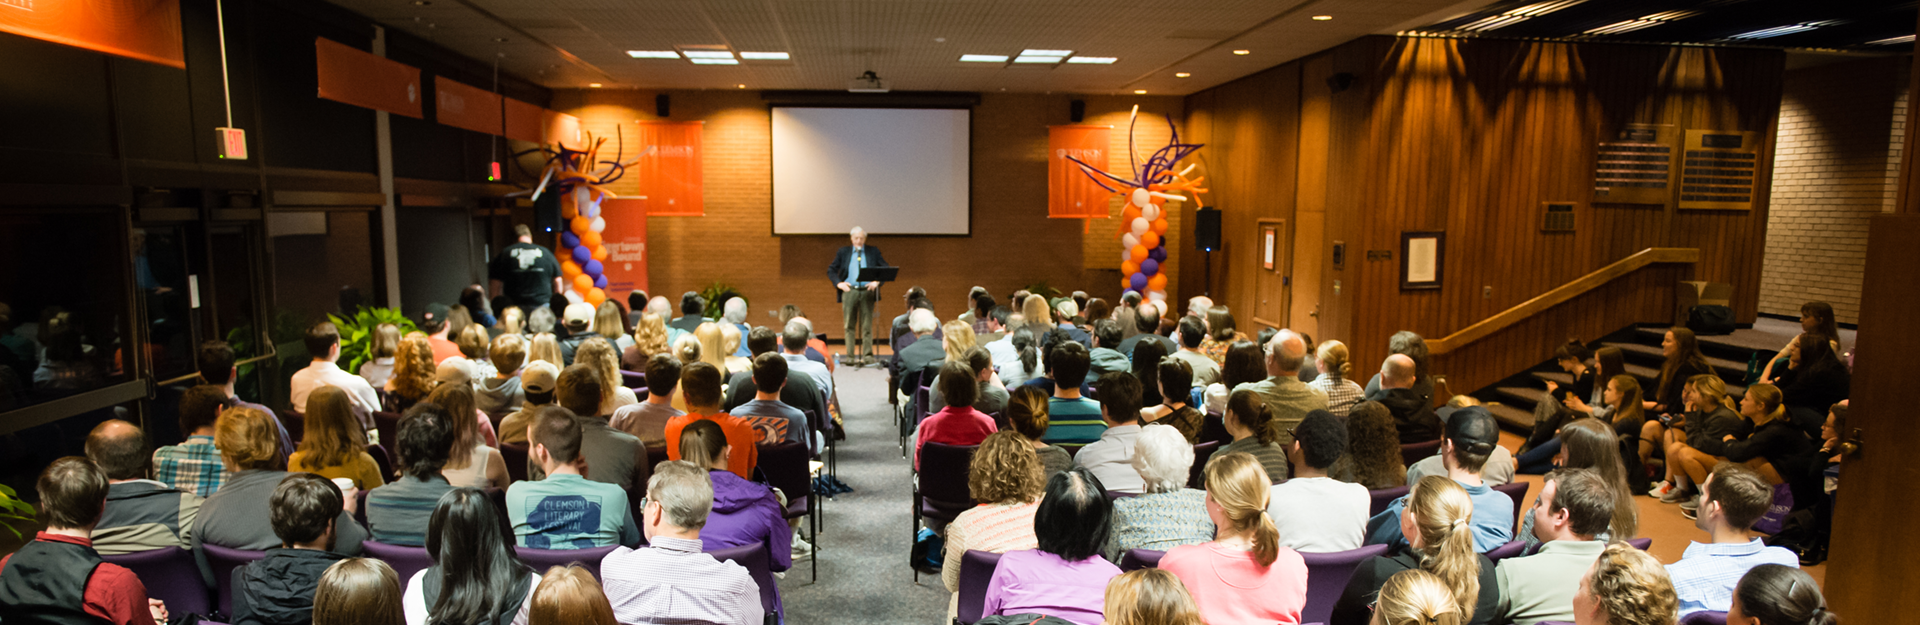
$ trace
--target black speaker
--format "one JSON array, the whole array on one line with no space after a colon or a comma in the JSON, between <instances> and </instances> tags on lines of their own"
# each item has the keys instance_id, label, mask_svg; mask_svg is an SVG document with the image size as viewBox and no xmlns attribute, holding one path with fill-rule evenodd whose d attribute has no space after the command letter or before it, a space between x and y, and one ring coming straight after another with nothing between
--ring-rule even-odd
<instances>
[{"instance_id":1,"label":"black speaker","mask_svg":"<svg viewBox=\"0 0 1920 625\"><path fill-rule=\"evenodd\" d=\"M1085 100L1074 99L1070 101L1070 120L1075 123L1083 122L1085 115Z\"/></svg>"},{"instance_id":2,"label":"black speaker","mask_svg":"<svg viewBox=\"0 0 1920 625\"><path fill-rule=\"evenodd\" d=\"M1336 93L1343 92L1352 86L1358 77L1355 74L1343 72L1334 74L1327 79L1327 84L1331 92Z\"/></svg>"},{"instance_id":3,"label":"black speaker","mask_svg":"<svg viewBox=\"0 0 1920 625\"><path fill-rule=\"evenodd\" d=\"M656 112L659 117L664 118L669 117L670 113L670 98L668 94L658 94L656 97Z\"/></svg>"},{"instance_id":4,"label":"black speaker","mask_svg":"<svg viewBox=\"0 0 1920 625\"><path fill-rule=\"evenodd\" d=\"M1219 250L1221 246L1221 212L1216 208L1203 208L1195 212L1195 222L1194 239L1197 250L1210 252Z\"/></svg>"},{"instance_id":5,"label":"black speaker","mask_svg":"<svg viewBox=\"0 0 1920 625\"><path fill-rule=\"evenodd\" d=\"M551 233L563 227L560 211L560 194L549 189L533 201L534 209L534 228L543 233Z\"/></svg>"}]
</instances>

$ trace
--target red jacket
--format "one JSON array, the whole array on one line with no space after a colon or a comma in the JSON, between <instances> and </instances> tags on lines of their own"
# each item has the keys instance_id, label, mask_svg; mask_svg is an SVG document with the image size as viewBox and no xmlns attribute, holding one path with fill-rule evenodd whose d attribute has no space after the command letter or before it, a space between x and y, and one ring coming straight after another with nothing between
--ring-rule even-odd
<instances>
[{"instance_id":1,"label":"red jacket","mask_svg":"<svg viewBox=\"0 0 1920 625\"><path fill-rule=\"evenodd\" d=\"M964 446L978 445L987 437L997 431L997 426L991 417L971 407L949 406L931 415L921 422L915 448L914 467L918 469L918 457L920 448L930 441L949 445Z\"/></svg>"},{"instance_id":2,"label":"red jacket","mask_svg":"<svg viewBox=\"0 0 1920 625\"><path fill-rule=\"evenodd\" d=\"M148 595L143 583L131 570L115 564L103 562L90 574L84 594L84 611L88 614L121 625L155 625L148 605ZM54 534L43 531L36 534L36 540L70 543L91 548L92 542L86 538ZM0 570L4 569L12 555L0 559Z\"/></svg>"}]
</instances>

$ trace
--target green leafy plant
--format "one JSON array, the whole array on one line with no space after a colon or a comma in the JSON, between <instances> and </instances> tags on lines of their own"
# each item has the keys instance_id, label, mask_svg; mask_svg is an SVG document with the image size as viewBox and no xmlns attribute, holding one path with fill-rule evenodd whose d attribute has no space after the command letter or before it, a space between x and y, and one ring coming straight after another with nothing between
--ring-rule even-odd
<instances>
[{"instance_id":1,"label":"green leafy plant","mask_svg":"<svg viewBox=\"0 0 1920 625\"><path fill-rule=\"evenodd\" d=\"M1060 290L1049 285L1047 281L1043 280L1038 282L1027 285L1021 288L1032 294L1039 295L1051 299L1063 295Z\"/></svg>"},{"instance_id":2,"label":"green leafy plant","mask_svg":"<svg viewBox=\"0 0 1920 625\"><path fill-rule=\"evenodd\" d=\"M741 297L745 299L743 295L739 294L734 286L720 281L715 281L700 291L700 296L706 300L706 306L702 316L709 319L719 319L723 315L725 302L734 297Z\"/></svg>"},{"instance_id":3,"label":"green leafy plant","mask_svg":"<svg viewBox=\"0 0 1920 625\"><path fill-rule=\"evenodd\" d=\"M380 325L389 323L397 325L402 335L418 330L413 321L396 309L363 306L350 318L329 314L329 318L340 334L342 368L349 372L357 372L361 364L368 360L373 331Z\"/></svg>"},{"instance_id":4,"label":"green leafy plant","mask_svg":"<svg viewBox=\"0 0 1920 625\"><path fill-rule=\"evenodd\" d=\"M17 539L26 537L13 525L18 522L23 522L30 525L34 523L36 513L33 506L18 498L16 491L5 484L0 484L0 527L6 528Z\"/></svg>"}]
</instances>

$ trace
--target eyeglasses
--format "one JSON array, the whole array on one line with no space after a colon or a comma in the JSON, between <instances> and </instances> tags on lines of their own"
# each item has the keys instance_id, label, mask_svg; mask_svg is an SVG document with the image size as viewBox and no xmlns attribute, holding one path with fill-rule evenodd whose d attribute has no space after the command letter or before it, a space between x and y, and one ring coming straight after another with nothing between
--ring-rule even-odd
<instances>
[{"instance_id":1,"label":"eyeglasses","mask_svg":"<svg viewBox=\"0 0 1920 625\"><path fill-rule=\"evenodd\" d=\"M1285 431L1289 438L1290 439L1298 440L1295 431L1298 426L1296 426L1287 428Z\"/></svg>"}]
</instances>

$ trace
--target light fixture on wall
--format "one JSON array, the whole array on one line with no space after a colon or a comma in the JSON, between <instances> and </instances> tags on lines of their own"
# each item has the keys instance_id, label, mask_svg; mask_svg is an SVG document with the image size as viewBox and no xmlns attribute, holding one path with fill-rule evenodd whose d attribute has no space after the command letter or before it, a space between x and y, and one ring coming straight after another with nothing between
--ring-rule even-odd
<instances>
[{"instance_id":1,"label":"light fixture on wall","mask_svg":"<svg viewBox=\"0 0 1920 625\"><path fill-rule=\"evenodd\" d=\"M1143 89L1136 89L1133 93L1137 95L1143 95L1147 94L1147 90Z\"/></svg>"},{"instance_id":2,"label":"light fixture on wall","mask_svg":"<svg viewBox=\"0 0 1920 625\"><path fill-rule=\"evenodd\" d=\"M1243 56L1251 54L1251 51L1246 49L1237 49L1232 51L1232 54L1240 56Z\"/></svg>"},{"instance_id":3,"label":"light fixture on wall","mask_svg":"<svg viewBox=\"0 0 1920 625\"><path fill-rule=\"evenodd\" d=\"M1175 73L1175 78L1186 78L1191 77L1191 73L1187 72L1179 72Z\"/></svg>"}]
</instances>

